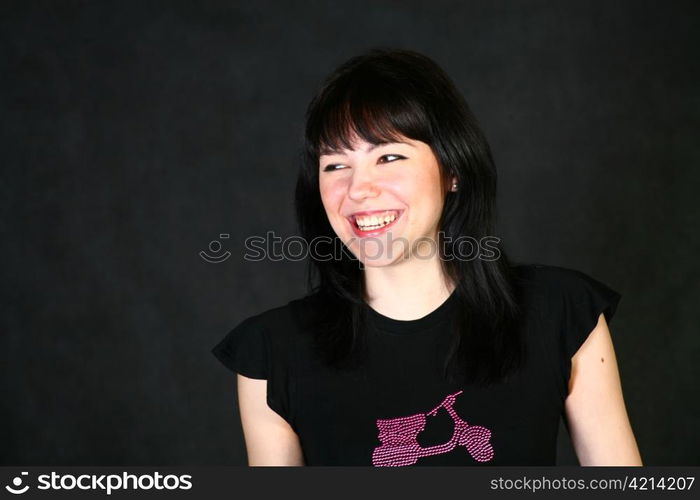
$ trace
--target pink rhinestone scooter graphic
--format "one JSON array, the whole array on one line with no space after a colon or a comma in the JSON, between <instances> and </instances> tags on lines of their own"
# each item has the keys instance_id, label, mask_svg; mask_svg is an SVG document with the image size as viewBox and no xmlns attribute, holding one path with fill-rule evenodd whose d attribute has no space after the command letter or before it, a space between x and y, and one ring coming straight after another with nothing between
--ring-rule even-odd
<instances>
[{"instance_id":1,"label":"pink rhinestone scooter graphic","mask_svg":"<svg viewBox=\"0 0 700 500\"><path fill-rule=\"evenodd\" d=\"M389 419L378 419L377 424L381 445L375 448L372 455L372 462L374 466L402 466L413 465L422 457L447 453L459 446L465 447L471 456L478 462L488 462L493 458L494 452L490 441L491 431L485 427L470 425L457 414L453 407L456 399L463 391L459 391L446 397L437 407L427 413L422 413L409 416ZM417 437L425 428L427 416L435 416L440 408L445 408L454 423L454 431L450 440L442 444L427 447L423 447L417 442Z\"/></svg>"}]
</instances>

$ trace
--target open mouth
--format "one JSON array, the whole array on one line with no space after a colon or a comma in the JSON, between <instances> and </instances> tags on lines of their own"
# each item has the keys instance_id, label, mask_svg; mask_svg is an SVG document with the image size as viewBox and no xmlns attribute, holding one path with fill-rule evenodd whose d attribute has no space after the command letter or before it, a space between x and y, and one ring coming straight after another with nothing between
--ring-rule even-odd
<instances>
[{"instance_id":1,"label":"open mouth","mask_svg":"<svg viewBox=\"0 0 700 500\"><path fill-rule=\"evenodd\" d=\"M360 215L352 215L350 219L355 230L360 233L367 233L380 232L384 229L394 224L400 217L404 210L386 210L369 213L364 213Z\"/></svg>"}]
</instances>

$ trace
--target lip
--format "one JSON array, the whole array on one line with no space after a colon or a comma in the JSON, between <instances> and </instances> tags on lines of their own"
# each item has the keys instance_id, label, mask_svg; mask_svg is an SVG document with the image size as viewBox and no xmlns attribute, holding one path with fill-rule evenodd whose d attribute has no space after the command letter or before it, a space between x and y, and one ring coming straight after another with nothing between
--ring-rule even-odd
<instances>
[{"instance_id":1,"label":"lip","mask_svg":"<svg viewBox=\"0 0 700 500\"><path fill-rule=\"evenodd\" d=\"M372 210L356 212L346 217L355 235L359 237L370 237L379 235L387 231L402 218L404 211L403 209L384 209L380 210ZM361 231L355 222L355 217L375 214L385 212L387 211L394 211L398 213L397 217L390 223L380 228L370 231Z\"/></svg>"}]
</instances>

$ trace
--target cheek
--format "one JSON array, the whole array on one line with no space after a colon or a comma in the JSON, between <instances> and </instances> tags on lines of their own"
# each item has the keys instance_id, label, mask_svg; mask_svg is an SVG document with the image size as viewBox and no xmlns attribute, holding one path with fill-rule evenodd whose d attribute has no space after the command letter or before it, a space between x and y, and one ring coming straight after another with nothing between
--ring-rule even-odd
<instances>
[{"instance_id":1,"label":"cheek","mask_svg":"<svg viewBox=\"0 0 700 500\"><path fill-rule=\"evenodd\" d=\"M324 207L328 215L331 216L339 212L344 196L344 189L342 183L343 182L335 181L320 181L319 186L320 196Z\"/></svg>"},{"instance_id":2,"label":"cheek","mask_svg":"<svg viewBox=\"0 0 700 500\"><path fill-rule=\"evenodd\" d=\"M426 209L435 205L441 205L440 175L431 171L427 171L418 169L413 175L401 182L395 184L393 189L395 193L399 194L409 205Z\"/></svg>"},{"instance_id":3,"label":"cheek","mask_svg":"<svg viewBox=\"0 0 700 500\"><path fill-rule=\"evenodd\" d=\"M411 216L411 226L420 226L421 228L425 225L432 227L435 222L441 215L443 208L443 203L441 187L441 178L439 172L432 169L424 169L415 173L411 182L405 185L405 198L413 209Z\"/></svg>"},{"instance_id":4,"label":"cheek","mask_svg":"<svg viewBox=\"0 0 700 500\"><path fill-rule=\"evenodd\" d=\"M332 194L333 192L331 183L324 181L319 181L319 190L321 199L324 207L328 208L330 201L333 197Z\"/></svg>"},{"instance_id":5,"label":"cheek","mask_svg":"<svg viewBox=\"0 0 700 500\"><path fill-rule=\"evenodd\" d=\"M435 201L440 199L442 195L442 178L438 164L434 161L426 161L427 168L423 169L421 173L420 185L421 185L423 195L429 199Z\"/></svg>"}]
</instances>

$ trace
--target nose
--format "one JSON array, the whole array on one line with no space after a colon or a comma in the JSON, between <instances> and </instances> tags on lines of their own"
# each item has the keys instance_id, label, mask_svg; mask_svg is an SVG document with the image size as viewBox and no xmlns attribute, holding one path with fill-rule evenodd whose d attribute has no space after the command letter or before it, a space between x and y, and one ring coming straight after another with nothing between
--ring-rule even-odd
<instances>
[{"instance_id":1,"label":"nose","mask_svg":"<svg viewBox=\"0 0 700 500\"><path fill-rule=\"evenodd\" d=\"M370 168L357 168L353 173L348 190L348 197L355 201L360 201L367 198L376 197L380 191L370 170Z\"/></svg>"}]
</instances>

